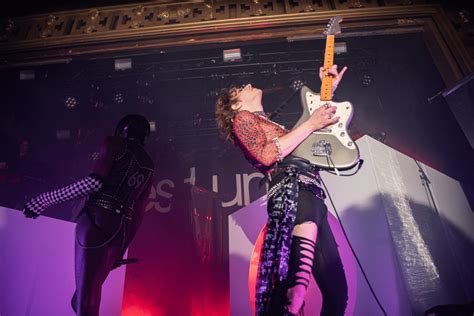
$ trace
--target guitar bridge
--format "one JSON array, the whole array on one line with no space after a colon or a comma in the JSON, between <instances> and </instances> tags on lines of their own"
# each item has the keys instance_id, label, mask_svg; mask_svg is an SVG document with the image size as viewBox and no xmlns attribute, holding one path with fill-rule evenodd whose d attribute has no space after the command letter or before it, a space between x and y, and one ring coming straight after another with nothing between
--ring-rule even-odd
<instances>
[{"instance_id":1,"label":"guitar bridge","mask_svg":"<svg viewBox=\"0 0 474 316\"><path fill-rule=\"evenodd\" d=\"M330 143L324 140L320 140L316 142L315 142L312 147L311 152L314 156L330 156L332 153L332 147Z\"/></svg>"}]
</instances>

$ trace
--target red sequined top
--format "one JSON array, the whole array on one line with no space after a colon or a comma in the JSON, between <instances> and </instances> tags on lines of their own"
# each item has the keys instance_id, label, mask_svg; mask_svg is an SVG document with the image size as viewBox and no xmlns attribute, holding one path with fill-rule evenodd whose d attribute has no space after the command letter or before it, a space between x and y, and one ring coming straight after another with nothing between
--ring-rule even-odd
<instances>
[{"instance_id":1,"label":"red sequined top","mask_svg":"<svg viewBox=\"0 0 474 316\"><path fill-rule=\"evenodd\" d=\"M234 116L233 127L233 131L236 145L240 147L248 161L261 172L266 175L271 169L273 164L277 161L278 149L274 141L275 137L280 137L289 132L283 128L283 127L269 120L262 116L244 110L239 112Z\"/></svg>"}]
</instances>

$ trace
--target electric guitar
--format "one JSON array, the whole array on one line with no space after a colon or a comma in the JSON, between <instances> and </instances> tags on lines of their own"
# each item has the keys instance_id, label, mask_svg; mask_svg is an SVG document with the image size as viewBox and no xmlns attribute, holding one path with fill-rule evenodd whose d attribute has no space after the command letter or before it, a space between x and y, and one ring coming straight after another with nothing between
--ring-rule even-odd
<instances>
[{"instance_id":1,"label":"electric guitar","mask_svg":"<svg viewBox=\"0 0 474 316\"><path fill-rule=\"evenodd\" d=\"M353 116L353 105L349 102L332 102L332 82L333 78L327 73L333 64L334 58L334 46L335 34L340 34L340 28L339 23L342 22L342 17L336 16L331 19L325 32L326 38L326 44L324 58L324 68L320 96L305 86L302 86L300 96L303 109L303 114L295 125L295 128L306 121L316 109L322 107L337 106L335 116L341 116L338 122L316 131L309 135L291 154L303 158L324 169L334 169L339 170L348 169L357 164L360 159L359 151L357 146L348 133L347 128Z\"/></svg>"}]
</instances>

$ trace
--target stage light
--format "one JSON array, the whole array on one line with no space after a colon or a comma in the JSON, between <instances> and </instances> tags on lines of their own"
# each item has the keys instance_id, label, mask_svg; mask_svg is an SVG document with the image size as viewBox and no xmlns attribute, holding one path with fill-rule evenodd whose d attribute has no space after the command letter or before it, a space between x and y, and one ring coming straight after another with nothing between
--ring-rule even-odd
<instances>
[{"instance_id":1,"label":"stage light","mask_svg":"<svg viewBox=\"0 0 474 316\"><path fill-rule=\"evenodd\" d=\"M67 108L72 109L76 107L79 103L78 99L75 97L71 97L73 96L66 98L65 102L64 103Z\"/></svg>"},{"instance_id":2,"label":"stage light","mask_svg":"<svg viewBox=\"0 0 474 316\"><path fill-rule=\"evenodd\" d=\"M125 99L123 94L120 92L119 92L115 94L114 100L116 104L120 104L124 102Z\"/></svg>"},{"instance_id":3,"label":"stage light","mask_svg":"<svg viewBox=\"0 0 474 316\"><path fill-rule=\"evenodd\" d=\"M238 49L232 49L224 50L223 53L223 61L226 62L235 62L242 61L241 51L240 48L236 48Z\"/></svg>"},{"instance_id":4,"label":"stage light","mask_svg":"<svg viewBox=\"0 0 474 316\"><path fill-rule=\"evenodd\" d=\"M347 53L347 46L345 42L336 42L334 45L334 53L337 55L344 53Z\"/></svg>"},{"instance_id":5,"label":"stage light","mask_svg":"<svg viewBox=\"0 0 474 316\"><path fill-rule=\"evenodd\" d=\"M132 69L132 60L129 58L125 58L121 59L115 59L114 62L115 70L123 70Z\"/></svg>"},{"instance_id":6,"label":"stage light","mask_svg":"<svg viewBox=\"0 0 474 316\"><path fill-rule=\"evenodd\" d=\"M21 72L20 70L19 79L22 80L34 80L35 78L35 71L33 70L22 70Z\"/></svg>"},{"instance_id":7,"label":"stage light","mask_svg":"<svg viewBox=\"0 0 474 316\"><path fill-rule=\"evenodd\" d=\"M290 87L293 91L296 91L302 88L304 85L305 84L303 80L301 79L296 79L291 82Z\"/></svg>"},{"instance_id":8,"label":"stage light","mask_svg":"<svg viewBox=\"0 0 474 316\"><path fill-rule=\"evenodd\" d=\"M156 122L154 121L149 121L150 125L150 128L151 132L155 132L156 130Z\"/></svg>"},{"instance_id":9,"label":"stage light","mask_svg":"<svg viewBox=\"0 0 474 316\"><path fill-rule=\"evenodd\" d=\"M99 158L99 152L93 152L92 154L91 152L90 159L90 160L95 161Z\"/></svg>"},{"instance_id":10,"label":"stage light","mask_svg":"<svg viewBox=\"0 0 474 316\"><path fill-rule=\"evenodd\" d=\"M365 86L369 86L372 82L372 78L371 76L366 74L367 75L363 75L362 82L363 85Z\"/></svg>"}]
</instances>

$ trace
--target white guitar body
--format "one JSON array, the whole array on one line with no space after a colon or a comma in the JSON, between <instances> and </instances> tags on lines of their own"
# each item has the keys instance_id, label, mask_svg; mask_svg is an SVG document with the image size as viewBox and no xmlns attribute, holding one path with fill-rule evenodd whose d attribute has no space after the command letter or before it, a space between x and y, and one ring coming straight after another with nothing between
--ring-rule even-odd
<instances>
[{"instance_id":1,"label":"white guitar body","mask_svg":"<svg viewBox=\"0 0 474 316\"><path fill-rule=\"evenodd\" d=\"M337 169L341 170L351 168L360 160L359 151L357 146L348 133L347 128L351 121L353 114L353 105L349 102L344 102L322 101L319 94L315 93L305 86L301 90L301 101L303 108L303 114L295 125L298 126L307 120L315 110L321 107L336 106L337 108L335 115L340 117L339 122L312 133L291 153L294 155L303 158L324 169Z\"/></svg>"}]
</instances>

